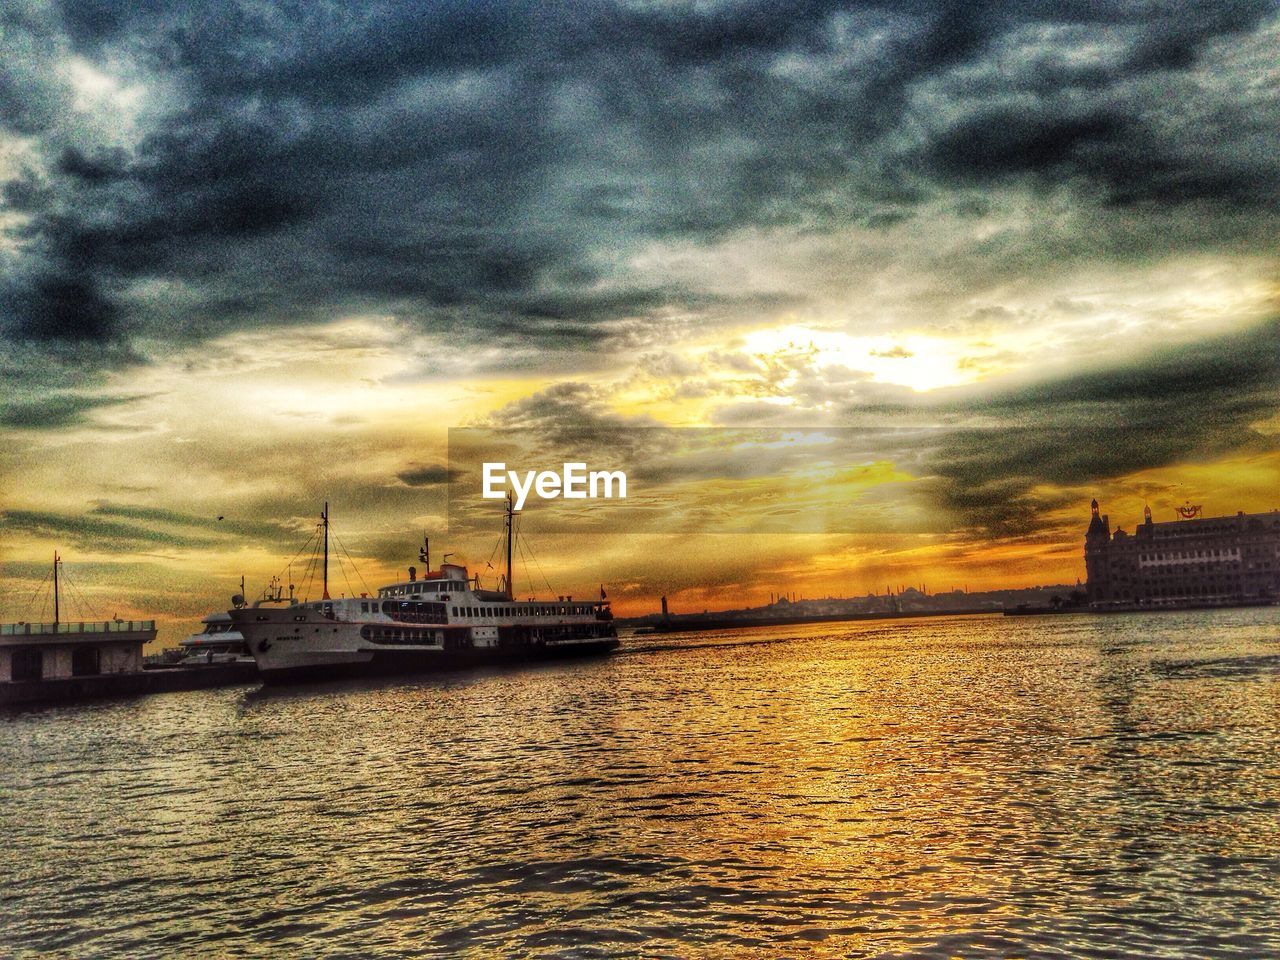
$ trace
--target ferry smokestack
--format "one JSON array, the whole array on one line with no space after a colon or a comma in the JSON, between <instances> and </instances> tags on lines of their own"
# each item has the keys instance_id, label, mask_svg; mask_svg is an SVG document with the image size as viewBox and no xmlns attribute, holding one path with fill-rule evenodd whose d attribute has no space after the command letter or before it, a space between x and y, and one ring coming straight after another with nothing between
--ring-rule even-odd
<instances>
[{"instance_id":1,"label":"ferry smokestack","mask_svg":"<svg viewBox=\"0 0 1280 960\"><path fill-rule=\"evenodd\" d=\"M663 618L668 618L668 602L666 597L662 595L661 600L661 611Z\"/></svg>"}]
</instances>

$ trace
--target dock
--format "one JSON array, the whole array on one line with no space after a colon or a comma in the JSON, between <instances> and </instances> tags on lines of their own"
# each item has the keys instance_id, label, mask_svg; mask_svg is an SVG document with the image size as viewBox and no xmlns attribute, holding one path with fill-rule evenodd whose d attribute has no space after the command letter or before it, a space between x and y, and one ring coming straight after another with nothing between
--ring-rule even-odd
<instances>
[{"instance_id":1,"label":"dock","mask_svg":"<svg viewBox=\"0 0 1280 960\"><path fill-rule=\"evenodd\" d=\"M259 679L255 663L214 664L185 667L145 667L141 648L156 637L155 621L101 621L0 624L0 706L76 702L93 699L253 683Z\"/></svg>"}]
</instances>

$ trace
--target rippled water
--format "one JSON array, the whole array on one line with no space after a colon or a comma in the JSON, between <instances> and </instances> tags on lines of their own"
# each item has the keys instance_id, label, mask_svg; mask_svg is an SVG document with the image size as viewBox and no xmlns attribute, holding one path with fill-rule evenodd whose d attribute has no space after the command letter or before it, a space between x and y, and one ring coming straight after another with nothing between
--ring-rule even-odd
<instances>
[{"instance_id":1,"label":"rippled water","mask_svg":"<svg viewBox=\"0 0 1280 960\"><path fill-rule=\"evenodd\" d=\"M1 953L49 951L68 956L593 956L1280 957L1280 609L1144 616L934 619L636 639L608 660L401 682L329 684L266 692L243 687L14 714L0 718Z\"/></svg>"}]
</instances>

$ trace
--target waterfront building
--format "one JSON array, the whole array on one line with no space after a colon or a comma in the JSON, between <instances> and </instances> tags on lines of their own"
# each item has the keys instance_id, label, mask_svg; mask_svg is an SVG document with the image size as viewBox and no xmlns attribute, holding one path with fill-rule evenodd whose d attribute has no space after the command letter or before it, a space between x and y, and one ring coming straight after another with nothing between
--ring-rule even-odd
<instances>
[{"instance_id":1,"label":"waterfront building","mask_svg":"<svg viewBox=\"0 0 1280 960\"><path fill-rule=\"evenodd\" d=\"M0 624L0 702L19 702L50 699L70 699L116 690L124 678L141 675L143 671L142 647L156 637L155 621L113 621L91 622L14 623Z\"/></svg>"},{"instance_id":2,"label":"waterfront building","mask_svg":"<svg viewBox=\"0 0 1280 960\"><path fill-rule=\"evenodd\" d=\"M1145 510L1144 521L1130 534L1119 528L1112 532L1108 516L1101 513L1096 499L1091 503L1092 517L1084 540L1088 600L1093 606L1174 606L1229 605L1280 601L1280 511L1202 518L1199 507L1182 508L1180 520L1154 522L1149 508Z\"/></svg>"}]
</instances>

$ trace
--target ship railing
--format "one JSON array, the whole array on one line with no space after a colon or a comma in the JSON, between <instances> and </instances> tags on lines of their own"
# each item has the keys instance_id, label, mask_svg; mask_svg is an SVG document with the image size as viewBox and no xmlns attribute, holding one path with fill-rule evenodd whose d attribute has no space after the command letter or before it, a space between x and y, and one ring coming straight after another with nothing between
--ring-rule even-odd
<instances>
[{"instance_id":1,"label":"ship railing","mask_svg":"<svg viewBox=\"0 0 1280 960\"><path fill-rule=\"evenodd\" d=\"M117 633L155 631L155 620L111 620L109 621L92 621L48 623L30 623L24 622L0 624L0 636L15 636L74 635L88 633Z\"/></svg>"}]
</instances>

